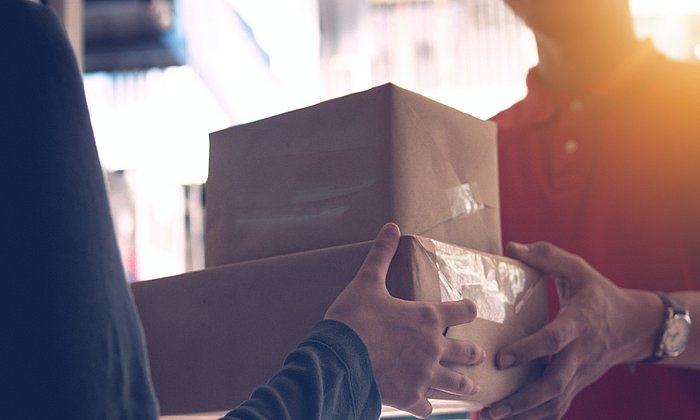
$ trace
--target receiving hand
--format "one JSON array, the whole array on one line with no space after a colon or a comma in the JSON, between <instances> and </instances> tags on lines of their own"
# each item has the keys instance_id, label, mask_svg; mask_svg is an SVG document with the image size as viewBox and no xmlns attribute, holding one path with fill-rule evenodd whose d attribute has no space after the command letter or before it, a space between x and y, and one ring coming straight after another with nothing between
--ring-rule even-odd
<instances>
[{"instance_id":1,"label":"receiving hand","mask_svg":"<svg viewBox=\"0 0 700 420\"><path fill-rule=\"evenodd\" d=\"M479 391L479 385L460 373L442 366L442 362L470 365L481 363L485 357L484 350L471 343L444 337L443 332L447 327L471 322L476 317L476 306L470 301L446 302L442 303L406 301L391 297L386 287L386 277L389 266L397 248L400 234L396 224L387 224L380 231L369 253L354 279L343 291L329 308L324 318L340 321L348 325L360 335L367 347L383 403L409 412L420 417L427 417L433 410L426 396L433 389L459 395L471 395Z\"/></svg>"},{"instance_id":2,"label":"receiving hand","mask_svg":"<svg viewBox=\"0 0 700 420\"><path fill-rule=\"evenodd\" d=\"M614 365L642 359L652 353L655 332L662 318L661 308L658 312L649 309L660 307L660 301L653 293L620 288L604 277L578 256L566 252L548 243L541 242L530 245L509 244L505 253L555 278L561 308L556 318L540 330L501 349L495 357L500 370L543 358L548 360L542 376L519 391L481 412L484 419L499 418L520 419L559 418L564 415L575 396L583 389L595 381Z\"/></svg>"}]
</instances>

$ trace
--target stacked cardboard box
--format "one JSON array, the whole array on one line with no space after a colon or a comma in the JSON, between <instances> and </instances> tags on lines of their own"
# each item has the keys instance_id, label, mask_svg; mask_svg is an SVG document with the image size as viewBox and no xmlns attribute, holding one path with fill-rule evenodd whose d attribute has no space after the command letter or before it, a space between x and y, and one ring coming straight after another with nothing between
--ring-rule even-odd
<instances>
[{"instance_id":1,"label":"stacked cardboard box","mask_svg":"<svg viewBox=\"0 0 700 420\"><path fill-rule=\"evenodd\" d=\"M281 367L285 354L295 347L357 271L382 223L396 221L404 233L387 282L392 295L406 299L440 301L470 298L477 303L479 318L474 323L449 329L447 335L481 342L491 357L503 343L533 332L546 321L545 288L535 272L500 255L495 126L393 85L386 85L250 124L211 134L210 169L207 191L206 270L135 284L133 290L145 329L154 383L164 414L225 410L239 403ZM532 375L534 367L498 372L491 358L485 364L464 371L481 382L482 391L463 406L477 408L511 393Z\"/></svg>"},{"instance_id":2,"label":"stacked cardboard box","mask_svg":"<svg viewBox=\"0 0 700 420\"><path fill-rule=\"evenodd\" d=\"M212 266L369 240L373 239L380 227L387 221L397 222L404 233L420 235L497 254L501 251L495 124L475 118L409 91L389 84L267 119L213 133L210 144L210 168L207 191L206 266Z\"/></svg>"}]
</instances>

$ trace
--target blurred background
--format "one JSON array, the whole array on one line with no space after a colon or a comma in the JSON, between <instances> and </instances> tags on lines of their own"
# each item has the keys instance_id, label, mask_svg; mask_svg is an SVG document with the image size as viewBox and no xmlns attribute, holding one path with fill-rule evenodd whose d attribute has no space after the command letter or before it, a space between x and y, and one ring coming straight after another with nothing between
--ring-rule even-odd
<instances>
[{"instance_id":1,"label":"blurred background","mask_svg":"<svg viewBox=\"0 0 700 420\"><path fill-rule=\"evenodd\" d=\"M62 17L84 71L85 86L99 153L108 180L115 225L129 281L161 277L204 268L203 242L205 189L208 167L208 133L248 122L391 81L484 120L525 95L525 73L537 60L533 37L500 0L46 0ZM663 53L678 60L700 60L700 0L630 0L639 37L650 37Z\"/></svg>"}]
</instances>

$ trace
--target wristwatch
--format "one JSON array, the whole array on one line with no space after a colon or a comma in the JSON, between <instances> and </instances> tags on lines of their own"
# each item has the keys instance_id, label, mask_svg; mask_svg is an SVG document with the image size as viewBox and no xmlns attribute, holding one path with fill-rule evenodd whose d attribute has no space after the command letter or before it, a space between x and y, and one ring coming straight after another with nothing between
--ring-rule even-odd
<instances>
[{"instance_id":1,"label":"wristwatch","mask_svg":"<svg viewBox=\"0 0 700 420\"><path fill-rule=\"evenodd\" d=\"M641 362L648 363L660 361L665 359L679 356L685 350L690 332L691 328L691 320L689 312L675 299L663 292L657 292L657 294L664 304L666 308L666 317L658 335L658 343L656 351L649 357Z\"/></svg>"}]
</instances>

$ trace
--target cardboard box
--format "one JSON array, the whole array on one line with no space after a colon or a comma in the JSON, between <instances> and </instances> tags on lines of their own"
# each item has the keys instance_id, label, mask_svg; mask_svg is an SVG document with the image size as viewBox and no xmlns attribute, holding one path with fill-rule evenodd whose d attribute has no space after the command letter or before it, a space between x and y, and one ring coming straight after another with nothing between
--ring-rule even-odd
<instances>
[{"instance_id":1,"label":"cardboard box","mask_svg":"<svg viewBox=\"0 0 700 420\"><path fill-rule=\"evenodd\" d=\"M389 84L259 121L212 133L210 137L210 166L207 187L206 267L296 252L370 240L386 221L396 221L405 233L420 235L496 254L501 254L496 139L496 124L480 120L412 92Z\"/></svg>"},{"instance_id":2,"label":"cardboard box","mask_svg":"<svg viewBox=\"0 0 700 420\"><path fill-rule=\"evenodd\" d=\"M477 410L509 395L540 374L540 366L532 364L501 371L495 365L495 354L503 346L538 330L547 323L547 285L537 272L517 261L505 257L492 255L417 236L401 237L400 245L392 264L392 271L388 279L388 287L392 295L409 300L434 301L454 301L466 298L474 301L477 307L477 318L474 322L448 328L445 336L475 342L486 351L487 359L481 365L470 367L450 366L478 382L482 389L475 395L464 398L440 392L433 392L430 397L445 399L462 399L469 410Z\"/></svg>"},{"instance_id":3,"label":"cardboard box","mask_svg":"<svg viewBox=\"0 0 700 420\"><path fill-rule=\"evenodd\" d=\"M323 316L327 308L357 272L371 245L371 241L217 267L163 279L134 283L132 289L146 335L152 377L163 415L220 411L232 408L247 398L255 386L263 384L282 366L284 358ZM480 312L480 319L462 328L448 330L448 334L481 342L491 358L498 345L533 331L546 320L546 290L533 272L513 261L419 237L403 236L386 283L391 293L396 297L434 301L459 299L463 296L475 296ZM475 407L502 397L523 383L532 372L527 369L498 372L490 359L483 366L468 369L467 374L480 380L483 390L463 406Z\"/></svg>"},{"instance_id":4,"label":"cardboard box","mask_svg":"<svg viewBox=\"0 0 700 420\"><path fill-rule=\"evenodd\" d=\"M145 332L153 382L163 415L230 410L248 397L256 385L262 385L281 368L286 354L296 347L352 278L366 256L371 242L223 266L161 279L132 283L132 290Z\"/></svg>"}]
</instances>

